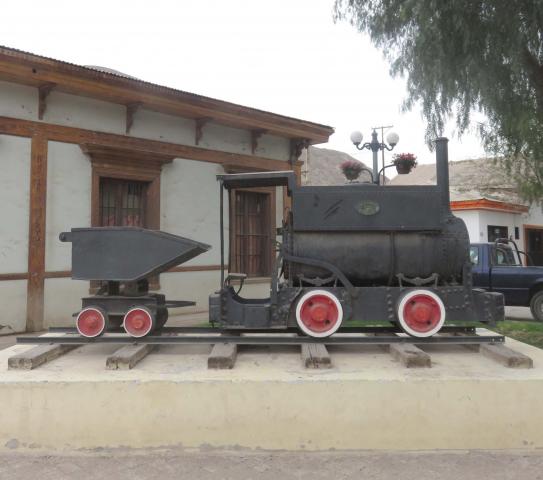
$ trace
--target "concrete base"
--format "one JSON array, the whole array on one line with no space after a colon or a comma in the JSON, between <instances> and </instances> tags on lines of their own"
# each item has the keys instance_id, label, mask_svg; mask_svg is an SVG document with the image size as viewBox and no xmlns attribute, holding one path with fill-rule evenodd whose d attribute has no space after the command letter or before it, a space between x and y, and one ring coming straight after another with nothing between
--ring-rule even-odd
<instances>
[{"instance_id":1,"label":"concrete base","mask_svg":"<svg viewBox=\"0 0 543 480\"><path fill-rule=\"evenodd\" d=\"M539 412L543 393L543 351L509 339L507 346L532 357L535 368L527 370L509 369L480 354L458 346L423 348L432 355L433 367L429 369L407 369L378 347L328 347L334 368L306 370L301 361L299 348L241 347L234 370L207 370L208 346L163 346L147 356L132 370L105 370L105 358L118 348L113 345L93 345L79 348L33 371L8 371L6 358L33 347L20 345L0 351L0 449L27 448L63 450L126 447L137 448L155 447L280 449L295 450L362 449L410 450L447 449L490 449L543 448L543 415Z\"/></svg>"}]
</instances>

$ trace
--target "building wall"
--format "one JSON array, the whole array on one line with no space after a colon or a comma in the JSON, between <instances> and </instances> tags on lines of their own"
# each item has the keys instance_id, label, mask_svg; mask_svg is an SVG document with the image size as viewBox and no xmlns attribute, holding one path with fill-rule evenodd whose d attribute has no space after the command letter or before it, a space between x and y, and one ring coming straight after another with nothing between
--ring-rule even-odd
<instances>
[{"instance_id":1,"label":"building wall","mask_svg":"<svg viewBox=\"0 0 543 480\"><path fill-rule=\"evenodd\" d=\"M165 273L160 276L161 291L174 299L196 300L197 304L192 310L207 310L207 296L219 286L220 271L216 268L220 262L218 199L218 186L215 175L224 172L222 165L178 158L163 167L161 178L161 230L211 244L211 250L187 263L187 266L215 267L206 271ZM73 324L72 313L79 309L81 297L89 294L89 283L68 278L47 278L47 273L60 274L71 269L71 244L59 242L58 234L74 227L90 226L92 169L90 161L77 144L49 141L47 164L47 200L45 243L44 326ZM26 273L28 269L28 241L31 138L0 135L0 204L2 208L2 222L8 228L0 229L0 273ZM126 111L124 106L53 91L48 96L43 122L124 135L125 131ZM136 114L129 136L195 146L195 122L191 120L139 109ZM27 279L0 281L0 301L6 315L0 322L0 334L25 330ZM0 116L38 121L38 92L36 88L0 82ZM252 155L250 131L209 123L204 126L199 147L240 154ZM287 162L290 156L290 140L270 135L261 135L255 155ZM244 290L247 295L264 296L269 293L269 282L263 281L249 284ZM282 222L282 189L277 189L277 226ZM228 199L225 197L225 238L228 239ZM227 249L224 257L228 261Z\"/></svg>"},{"instance_id":2,"label":"building wall","mask_svg":"<svg viewBox=\"0 0 543 480\"><path fill-rule=\"evenodd\" d=\"M28 269L28 238L29 216L30 170L30 159L31 139L5 135L0 135L0 209L1 213L0 224L0 274L24 274ZM0 318L0 334L24 331L26 322L26 301L27 279L22 279L0 281L0 299L6 300L2 302L2 318Z\"/></svg>"},{"instance_id":3,"label":"building wall","mask_svg":"<svg viewBox=\"0 0 543 480\"><path fill-rule=\"evenodd\" d=\"M475 210L462 210L460 211L453 211L453 214L457 217L463 220L466 225L468 231L469 237L471 242L479 242L484 241L480 235L480 218L479 211Z\"/></svg>"}]
</instances>

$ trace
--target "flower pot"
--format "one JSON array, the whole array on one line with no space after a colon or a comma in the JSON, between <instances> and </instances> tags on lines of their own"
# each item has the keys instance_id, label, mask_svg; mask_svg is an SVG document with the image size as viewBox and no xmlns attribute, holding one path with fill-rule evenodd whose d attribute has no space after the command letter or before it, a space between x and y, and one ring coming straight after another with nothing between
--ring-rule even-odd
<instances>
[{"instance_id":1,"label":"flower pot","mask_svg":"<svg viewBox=\"0 0 543 480\"><path fill-rule=\"evenodd\" d=\"M395 166L398 174L408 174L412 171L413 166L412 162L396 162Z\"/></svg>"},{"instance_id":2,"label":"flower pot","mask_svg":"<svg viewBox=\"0 0 543 480\"><path fill-rule=\"evenodd\" d=\"M344 176L350 181L354 181L355 180L360 176L360 172L358 171L345 170L344 172Z\"/></svg>"}]
</instances>

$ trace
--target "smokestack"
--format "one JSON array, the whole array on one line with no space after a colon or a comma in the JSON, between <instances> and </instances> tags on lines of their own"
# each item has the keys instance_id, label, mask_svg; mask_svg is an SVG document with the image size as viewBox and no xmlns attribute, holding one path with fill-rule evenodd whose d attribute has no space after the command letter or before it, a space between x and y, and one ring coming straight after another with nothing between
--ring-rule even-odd
<instances>
[{"instance_id":1,"label":"smokestack","mask_svg":"<svg viewBox=\"0 0 543 480\"><path fill-rule=\"evenodd\" d=\"M440 137L435 140L436 146L436 169L437 185L440 190L441 196L441 206L446 211L450 211L449 175L448 156L448 138L444 137Z\"/></svg>"}]
</instances>

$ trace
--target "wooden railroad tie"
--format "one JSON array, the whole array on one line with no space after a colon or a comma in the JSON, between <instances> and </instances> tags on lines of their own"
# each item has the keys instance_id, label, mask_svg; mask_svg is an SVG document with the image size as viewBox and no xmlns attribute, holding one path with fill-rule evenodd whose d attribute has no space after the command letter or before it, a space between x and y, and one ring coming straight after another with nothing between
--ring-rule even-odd
<instances>
[{"instance_id":1,"label":"wooden railroad tie","mask_svg":"<svg viewBox=\"0 0 543 480\"><path fill-rule=\"evenodd\" d=\"M393 343L389 344L384 344L379 346L388 351L394 360L398 361L408 368L430 368L432 365L431 356L413 344L409 343ZM379 337L382 336L389 336L394 334L384 333L376 333L372 335Z\"/></svg>"},{"instance_id":2,"label":"wooden railroad tie","mask_svg":"<svg viewBox=\"0 0 543 480\"><path fill-rule=\"evenodd\" d=\"M232 369L234 366L236 361L238 348L236 344L232 343L218 343L213 345L212 351L208 357L208 369Z\"/></svg>"},{"instance_id":3,"label":"wooden railroad tie","mask_svg":"<svg viewBox=\"0 0 543 480\"><path fill-rule=\"evenodd\" d=\"M432 365L431 356L413 344L401 343L397 344L389 344L389 352L394 359L402 363L406 368L430 368Z\"/></svg>"},{"instance_id":4,"label":"wooden railroad tie","mask_svg":"<svg viewBox=\"0 0 543 480\"><path fill-rule=\"evenodd\" d=\"M303 365L307 368L320 369L327 368L331 368L332 366L331 358L327 349L324 344L301 344L301 354Z\"/></svg>"},{"instance_id":5,"label":"wooden railroad tie","mask_svg":"<svg viewBox=\"0 0 543 480\"><path fill-rule=\"evenodd\" d=\"M14 355L8 358L8 369L13 370L29 370L34 369L41 365L53 360L78 347L75 345L46 344L44 345L39 345L28 350Z\"/></svg>"},{"instance_id":6,"label":"wooden railroad tie","mask_svg":"<svg viewBox=\"0 0 543 480\"><path fill-rule=\"evenodd\" d=\"M533 360L529 357L521 353L509 348L502 344L482 344L479 350L481 354L509 368L526 369L533 368Z\"/></svg>"},{"instance_id":7,"label":"wooden railroad tie","mask_svg":"<svg viewBox=\"0 0 543 480\"><path fill-rule=\"evenodd\" d=\"M114 353L106 358L106 369L111 370L126 370L131 369L157 347L156 345L146 344L135 344L131 345L127 345L114 352Z\"/></svg>"}]
</instances>

